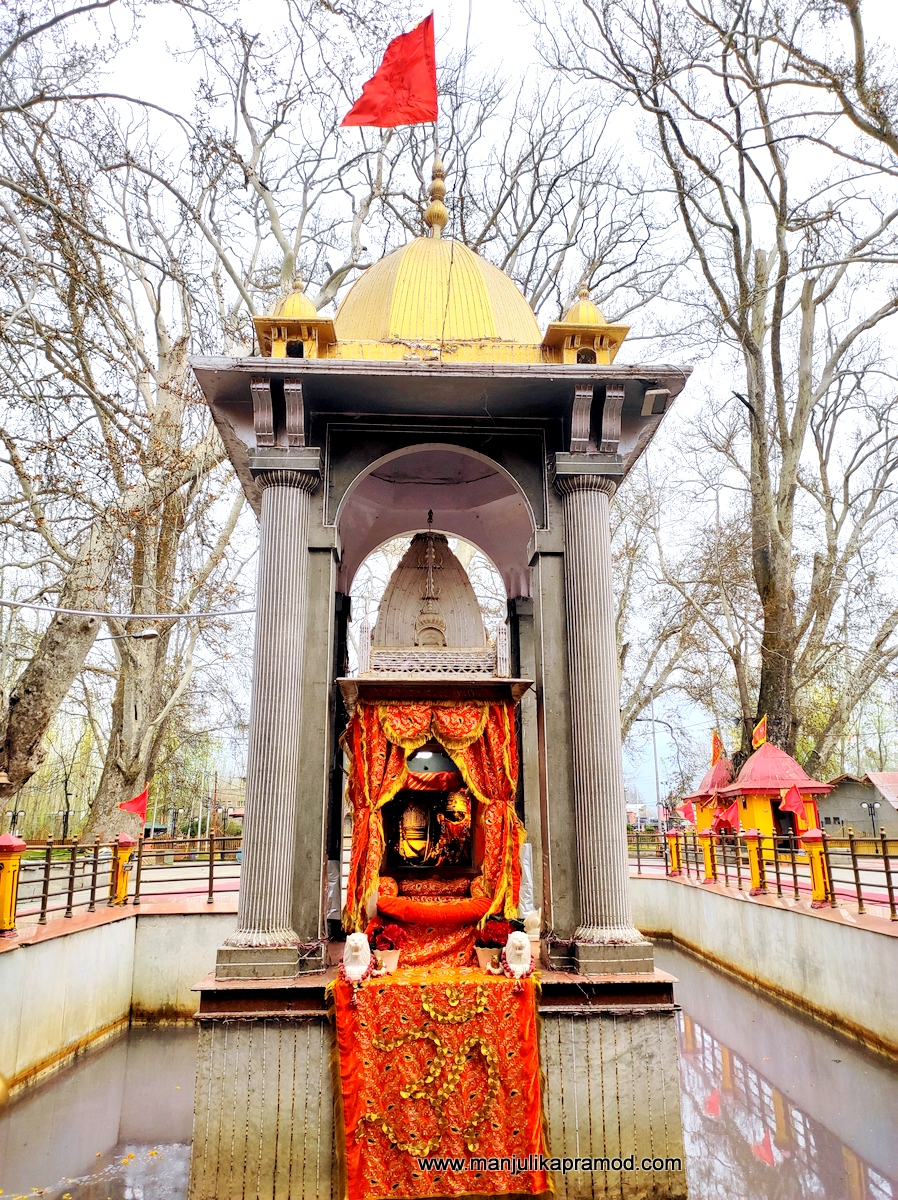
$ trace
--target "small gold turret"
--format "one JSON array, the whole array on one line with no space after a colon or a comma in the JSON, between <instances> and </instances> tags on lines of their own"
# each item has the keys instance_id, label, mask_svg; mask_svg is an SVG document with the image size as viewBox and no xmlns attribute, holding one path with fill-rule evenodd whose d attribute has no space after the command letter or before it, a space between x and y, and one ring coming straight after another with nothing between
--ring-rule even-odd
<instances>
[{"instance_id":1,"label":"small gold turret","mask_svg":"<svg viewBox=\"0 0 898 1200\"><path fill-rule=\"evenodd\" d=\"M579 287L576 300L567 311L563 319L564 324L588 326L604 326L606 321L604 316L591 299L589 289L584 283Z\"/></svg>"},{"instance_id":2,"label":"small gold turret","mask_svg":"<svg viewBox=\"0 0 898 1200\"><path fill-rule=\"evenodd\" d=\"M445 173L442 161L437 155L434 160L432 172L432 180L429 191L431 202L425 213L424 218L425 223L431 230L431 237L440 239L442 230L448 223L449 216L443 201L446 194Z\"/></svg>"},{"instance_id":3,"label":"small gold turret","mask_svg":"<svg viewBox=\"0 0 898 1200\"><path fill-rule=\"evenodd\" d=\"M312 301L305 293L304 281L296 274L290 292L279 299L271 313L253 318L261 355L265 357L284 358L309 358L324 357L328 346L334 343L336 339L332 320L320 317Z\"/></svg>"},{"instance_id":4,"label":"small gold turret","mask_svg":"<svg viewBox=\"0 0 898 1200\"><path fill-rule=\"evenodd\" d=\"M609 325L602 313L591 300L588 287L584 283L579 287L576 298L561 322L550 323L542 344L565 364L593 365L600 364L611 365L629 330L628 326L619 324Z\"/></svg>"},{"instance_id":5,"label":"small gold turret","mask_svg":"<svg viewBox=\"0 0 898 1200\"><path fill-rule=\"evenodd\" d=\"M314 305L305 293L305 285L301 276L297 274L294 277L290 292L283 296L277 303L271 316L286 318L290 320L317 320L318 314Z\"/></svg>"}]
</instances>

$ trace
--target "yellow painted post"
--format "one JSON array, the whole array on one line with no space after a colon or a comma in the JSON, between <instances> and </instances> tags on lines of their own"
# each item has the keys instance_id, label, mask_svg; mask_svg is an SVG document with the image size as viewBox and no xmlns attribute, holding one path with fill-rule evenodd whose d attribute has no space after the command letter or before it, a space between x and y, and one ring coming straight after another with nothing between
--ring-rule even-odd
<instances>
[{"instance_id":1,"label":"yellow painted post","mask_svg":"<svg viewBox=\"0 0 898 1200\"><path fill-rule=\"evenodd\" d=\"M725 1094L730 1095L734 1092L734 1074L733 1053L731 1049L721 1043L720 1045L721 1065L721 1089Z\"/></svg>"},{"instance_id":2,"label":"yellow painted post","mask_svg":"<svg viewBox=\"0 0 898 1200\"><path fill-rule=\"evenodd\" d=\"M26 848L26 842L12 833L0 835L0 936L9 937L15 936L15 915L21 855Z\"/></svg>"},{"instance_id":3,"label":"yellow painted post","mask_svg":"<svg viewBox=\"0 0 898 1200\"><path fill-rule=\"evenodd\" d=\"M668 830L666 836L668 844L669 856L668 876L680 876L682 869L682 861L681 848L678 834L676 830Z\"/></svg>"},{"instance_id":4,"label":"yellow painted post","mask_svg":"<svg viewBox=\"0 0 898 1200\"><path fill-rule=\"evenodd\" d=\"M866 1200L868 1193L866 1185L866 1171L863 1163L853 1151L842 1145L842 1157L848 1192L848 1200Z\"/></svg>"},{"instance_id":5,"label":"yellow painted post","mask_svg":"<svg viewBox=\"0 0 898 1200\"><path fill-rule=\"evenodd\" d=\"M130 861L138 840L126 834L119 834L115 848L111 868L109 905L121 905L126 903L131 865Z\"/></svg>"},{"instance_id":6,"label":"yellow painted post","mask_svg":"<svg viewBox=\"0 0 898 1200\"><path fill-rule=\"evenodd\" d=\"M787 1098L777 1088L771 1088L775 1123L774 1144L778 1149L792 1151L795 1146L794 1127L792 1117L791 1105Z\"/></svg>"},{"instance_id":7,"label":"yellow painted post","mask_svg":"<svg viewBox=\"0 0 898 1200\"><path fill-rule=\"evenodd\" d=\"M694 1023L691 1017L687 1014L683 1012L683 1030L682 1051L684 1055L692 1055L696 1053L697 1049L697 1044Z\"/></svg>"},{"instance_id":8,"label":"yellow painted post","mask_svg":"<svg viewBox=\"0 0 898 1200\"><path fill-rule=\"evenodd\" d=\"M760 850L759 845L760 835L758 829L750 829L745 831L743 835L747 848L750 871L750 886L749 895L760 895L766 891L760 858Z\"/></svg>"},{"instance_id":9,"label":"yellow painted post","mask_svg":"<svg viewBox=\"0 0 898 1200\"><path fill-rule=\"evenodd\" d=\"M704 875L703 884L709 884L716 881L716 867L713 837L711 829L699 829L698 836L702 851L704 863Z\"/></svg>"},{"instance_id":10,"label":"yellow painted post","mask_svg":"<svg viewBox=\"0 0 898 1200\"><path fill-rule=\"evenodd\" d=\"M802 834L800 840L802 847L807 851L811 877L812 897L811 908L817 908L827 907L829 894L826 866L824 859L823 840L822 831L818 829L813 829Z\"/></svg>"}]
</instances>

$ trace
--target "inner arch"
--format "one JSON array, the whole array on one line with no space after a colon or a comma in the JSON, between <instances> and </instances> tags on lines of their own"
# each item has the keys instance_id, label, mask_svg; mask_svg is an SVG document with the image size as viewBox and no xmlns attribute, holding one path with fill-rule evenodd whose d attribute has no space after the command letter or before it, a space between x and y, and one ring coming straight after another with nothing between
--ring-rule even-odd
<instances>
[{"instance_id":1,"label":"inner arch","mask_svg":"<svg viewBox=\"0 0 898 1200\"><path fill-rule=\"evenodd\" d=\"M359 566L377 546L412 529L426 528L428 511L433 511L433 528L458 536L481 548L500 573L509 597L530 595L528 545L534 529L533 513L519 486L503 468L482 454L452 445L433 445L406 449L380 458L364 471L347 491L338 511L336 521L342 543L341 590L348 592Z\"/></svg>"}]
</instances>

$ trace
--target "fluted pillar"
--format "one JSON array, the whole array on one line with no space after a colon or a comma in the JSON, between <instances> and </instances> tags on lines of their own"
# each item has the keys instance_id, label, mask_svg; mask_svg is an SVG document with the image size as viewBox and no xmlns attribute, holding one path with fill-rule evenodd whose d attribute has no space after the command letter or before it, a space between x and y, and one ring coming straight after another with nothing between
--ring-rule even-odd
<instances>
[{"instance_id":1,"label":"fluted pillar","mask_svg":"<svg viewBox=\"0 0 898 1200\"><path fill-rule=\"evenodd\" d=\"M297 935L291 921L302 687L302 648L304 644L308 550L309 497L320 479L316 471L273 470L256 476L263 489L258 570L256 626L253 667L238 928L219 951L216 973L219 978L292 976L298 969Z\"/></svg>"},{"instance_id":2,"label":"fluted pillar","mask_svg":"<svg viewBox=\"0 0 898 1200\"><path fill-rule=\"evenodd\" d=\"M556 477L555 485L563 500L565 527L565 579L570 673L575 815L577 828L580 923L575 935L575 955L581 969L602 972L652 971L652 948L632 924L620 721L619 674L615 633L609 506L616 484L602 475L582 473Z\"/></svg>"}]
</instances>

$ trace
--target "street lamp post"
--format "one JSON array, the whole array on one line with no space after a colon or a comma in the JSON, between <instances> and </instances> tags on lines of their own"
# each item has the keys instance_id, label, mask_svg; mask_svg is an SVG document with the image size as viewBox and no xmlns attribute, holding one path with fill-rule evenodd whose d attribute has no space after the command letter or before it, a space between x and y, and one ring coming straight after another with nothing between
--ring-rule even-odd
<instances>
[{"instance_id":1,"label":"street lamp post","mask_svg":"<svg viewBox=\"0 0 898 1200\"><path fill-rule=\"evenodd\" d=\"M65 842L68 838L70 817L73 810L67 801L67 807L62 810L57 810L56 814L62 818L62 841Z\"/></svg>"},{"instance_id":2,"label":"street lamp post","mask_svg":"<svg viewBox=\"0 0 898 1200\"><path fill-rule=\"evenodd\" d=\"M877 836L876 825L875 810L880 806L879 802L860 802L860 807L867 809L870 816L872 827L872 834L874 838Z\"/></svg>"},{"instance_id":3,"label":"street lamp post","mask_svg":"<svg viewBox=\"0 0 898 1200\"><path fill-rule=\"evenodd\" d=\"M13 836L17 836L19 819L26 815L25 810L12 809L6 811L6 815L9 819L9 831Z\"/></svg>"}]
</instances>

